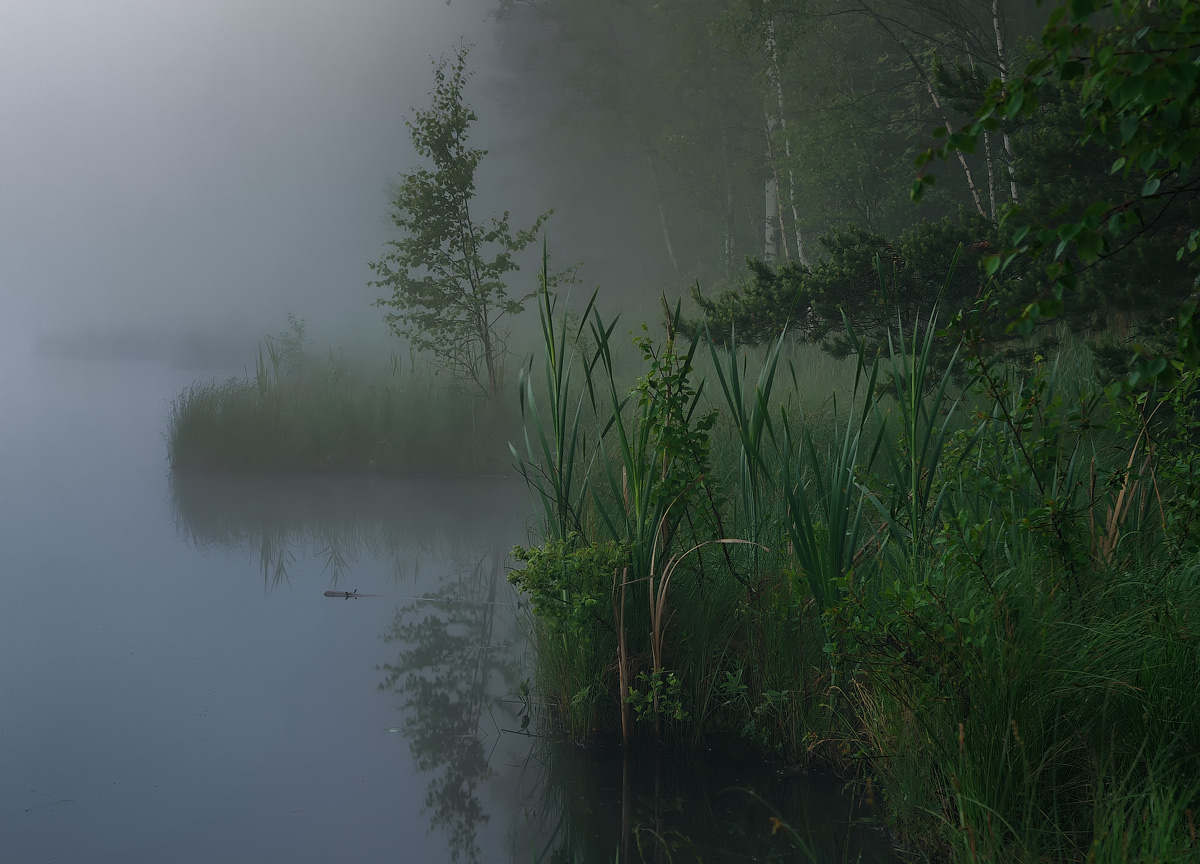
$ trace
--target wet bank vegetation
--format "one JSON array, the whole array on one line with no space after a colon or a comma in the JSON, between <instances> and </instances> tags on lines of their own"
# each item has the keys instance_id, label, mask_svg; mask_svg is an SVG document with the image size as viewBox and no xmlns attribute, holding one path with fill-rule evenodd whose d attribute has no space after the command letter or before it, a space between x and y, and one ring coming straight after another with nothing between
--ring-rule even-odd
<instances>
[{"instance_id":1,"label":"wet bank vegetation","mask_svg":"<svg viewBox=\"0 0 1200 864\"><path fill-rule=\"evenodd\" d=\"M172 469L245 472L296 471L365 471L403 474L502 473L508 469L508 444L520 427L519 410L513 400L492 400L414 352L402 356L394 352L375 363L329 349L324 357L308 348L303 321L290 316L290 329L263 341L256 358L254 374L190 387L173 402L168 428L168 456Z\"/></svg>"},{"instance_id":2,"label":"wet bank vegetation","mask_svg":"<svg viewBox=\"0 0 1200 864\"><path fill-rule=\"evenodd\" d=\"M621 327L591 310L570 327L543 295L544 365L525 401L524 471L542 506L542 536L523 550L512 580L532 599L539 704L546 728L574 742L638 748L724 746L731 740L843 771L880 792L904 843L939 861L1175 861L1200 859L1200 547L1196 546L1199 340L1196 332L1200 121L1195 3L846 2L666 3L508 3L513 15L546 10L549 40L576 48L577 102L644 159L662 253L674 275L704 274L691 311L672 308L632 346L640 363L630 372ZM843 362L838 383L808 375L794 343L818 344ZM613 93L586 73L599 65L630 86Z\"/></svg>"},{"instance_id":3,"label":"wet bank vegetation","mask_svg":"<svg viewBox=\"0 0 1200 864\"><path fill-rule=\"evenodd\" d=\"M1184 372L1169 386L1098 396L1092 369L1063 350L1022 367L984 354L970 321L893 331L888 351L870 353L859 339L839 397L814 389L783 335L757 354L682 340L671 330L636 340L642 364L634 382L616 379L614 325L593 314L585 328L565 331L548 296L542 306L548 399L527 395L526 477L543 505L543 540L522 550L512 579L533 601L538 692L545 728L578 743L679 747L743 742L799 760L829 763L882 787L892 819L910 841L967 860L1175 860L1196 854L1195 815L1199 792L1200 564L1194 537L1196 486L1195 372ZM935 362L937 340L955 345L943 363Z\"/></svg>"}]
</instances>

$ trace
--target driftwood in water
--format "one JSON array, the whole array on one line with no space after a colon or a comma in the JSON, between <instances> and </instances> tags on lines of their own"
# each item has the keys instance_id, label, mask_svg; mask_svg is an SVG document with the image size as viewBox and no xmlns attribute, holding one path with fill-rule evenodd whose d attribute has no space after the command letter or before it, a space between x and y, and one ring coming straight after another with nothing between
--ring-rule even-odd
<instances>
[{"instance_id":1,"label":"driftwood in water","mask_svg":"<svg viewBox=\"0 0 1200 864\"><path fill-rule=\"evenodd\" d=\"M384 598L413 603L441 603L504 606L514 606L520 608L524 605L521 601L509 601L483 600L430 597L404 596L390 594L383 595L359 593L357 589L353 591L342 591L326 590L323 595L328 598L350 599L367 598Z\"/></svg>"}]
</instances>

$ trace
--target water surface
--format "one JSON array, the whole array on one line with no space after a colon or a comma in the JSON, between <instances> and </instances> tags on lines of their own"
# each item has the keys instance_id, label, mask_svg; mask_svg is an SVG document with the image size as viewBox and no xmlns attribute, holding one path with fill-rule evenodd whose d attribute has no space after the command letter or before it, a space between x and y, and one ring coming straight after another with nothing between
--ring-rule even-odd
<instances>
[{"instance_id":1,"label":"water surface","mask_svg":"<svg viewBox=\"0 0 1200 864\"><path fill-rule=\"evenodd\" d=\"M507 551L525 540L532 501L514 478L228 477L169 473L163 438L170 399L195 376L142 361L93 363L7 358L0 394L0 850L2 861L287 861L291 862L688 860L697 849L709 860L809 860L770 817L785 819L820 861L889 861L889 846L877 830L850 828L851 812L837 785L782 773L754 761L585 754L523 733L520 685L527 675L522 611L507 584ZM348 600L325 597L327 589L377 595Z\"/></svg>"}]
</instances>

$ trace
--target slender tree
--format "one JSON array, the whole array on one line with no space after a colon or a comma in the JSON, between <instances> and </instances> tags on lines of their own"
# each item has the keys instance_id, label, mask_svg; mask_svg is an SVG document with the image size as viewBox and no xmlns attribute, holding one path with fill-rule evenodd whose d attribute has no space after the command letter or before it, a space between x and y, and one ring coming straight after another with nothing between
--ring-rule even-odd
<instances>
[{"instance_id":1,"label":"slender tree","mask_svg":"<svg viewBox=\"0 0 1200 864\"><path fill-rule=\"evenodd\" d=\"M371 267L378 278L370 284L392 292L375 303L390 310L384 318L394 332L433 357L435 362L457 379L479 387L492 400L500 393L508 332L506 318L520 313L532 293L516 297L509 294L505 276L519 268L513 257L532 242L552 211L540 214L529 228L512 232L507 211L486 223L473 220L476 169L488 151L470 146L467 135L477 116L464 101L467 47L460 47L454 58L435 62L431 107L413 112L413 120L406 121L416 153L433 165L404 174L393 196L391 218L401 236L388 242L388 249Z\"/></svg>"}]
</instances>

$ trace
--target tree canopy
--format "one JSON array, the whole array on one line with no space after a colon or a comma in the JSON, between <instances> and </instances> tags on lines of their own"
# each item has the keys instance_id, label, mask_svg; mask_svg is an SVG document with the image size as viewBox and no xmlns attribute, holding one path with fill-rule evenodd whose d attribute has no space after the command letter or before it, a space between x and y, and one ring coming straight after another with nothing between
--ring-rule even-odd
<instances>
[{"instance_id":1,"label":"tree canopy","mask_svg":"<svg viewBox=\"0 0 1200 864\"><path fill-rule=\"evenodd\" d=\"M1070 124L1069 149L1060 154L1059 189L1105 173L1110 177L1035 207L1015 204L1003 216L1012 236L1008 248L985 261L985 272L1001 275L1020 257L1042 260L1045 279L1030 300L1016 311L1020 331L1028 334L1039 321L1068 313L1072 296L1088 305L1121 299L1160 325L1174 326L1181 360L1195 367L1200 361L1194 326L1196 278L1188 278L1184 268L1194 267L1200 239L1197 206L1200 177L1192 168L1200 152L1200 7L1190 0L1161 0L1157 2L1070 0L1052 7L1036 53L1018 78L993 81L972 121L917 157L919 167L954 153L970 152L991 129L1012 120L1039 121L1044 128L1063 118ZM1165 356L1151 356L1134 374L1134 381L1167 369ZM935 178L923 173L913 184L913 197L919 199ZM1138 344L1139 354L1159 353Z\"/></svg>"},{"instance_id":2,"label":"tree canopy","mask_svg":"<svg viewBox=\"0 0 1200 864\"><path fill-rule=\"evenodd\" d=\"M513 256L531 244L550 213L540 214L528 228L512 231L508 211L486 222L476 221L472 213L476 187L476 171L487 150L470 146L469 131L477 117L464 100L467 48L461 47L453 59L445 58L435 64L430 108L413 110L413 119L406 121L414 148L432 167L419 167L403 175L393 194L391 218L400 236L388 242L388 249L371 267L378 278L370 284L392 292L375 304L389 309L384 318L395 333L407 338L416 349L428 352L440 366L461 381L473 383L493 399L500 392L507 337L506 318L520 313L533 293L510 295L505 276L519 268Z\"/></svg>"},{"instance_id":3,"label":"tree canopy","mask_svg":"<svg viewBox=\"0 0 1200 864\"><path fill-rule=\"evenodd\" d=\"M989 297L987 331L992 342L1005 345L1040 323L1065 321L1077 329L1110 334L1117 354L1154 356L1171 343L1193 357L1191 263L1199 250L1193 161L1200 152L1197 127L1197 14L1195 2L978 0L620 0L508 0L509 15L539 22L537 71L557 70L561 103L590 141L641 161L660 257L677 285L700 284L697 302L717 333L736 325L741 339L765 336L789 320L795 333L841 348L843 312L864 332L892 325L896 316L920 318L939 297L948 305ZM950 284L932 268L954 258L959 262ZM656 296L662 283L645 285Z\"/></svg>"}]
</instances>

